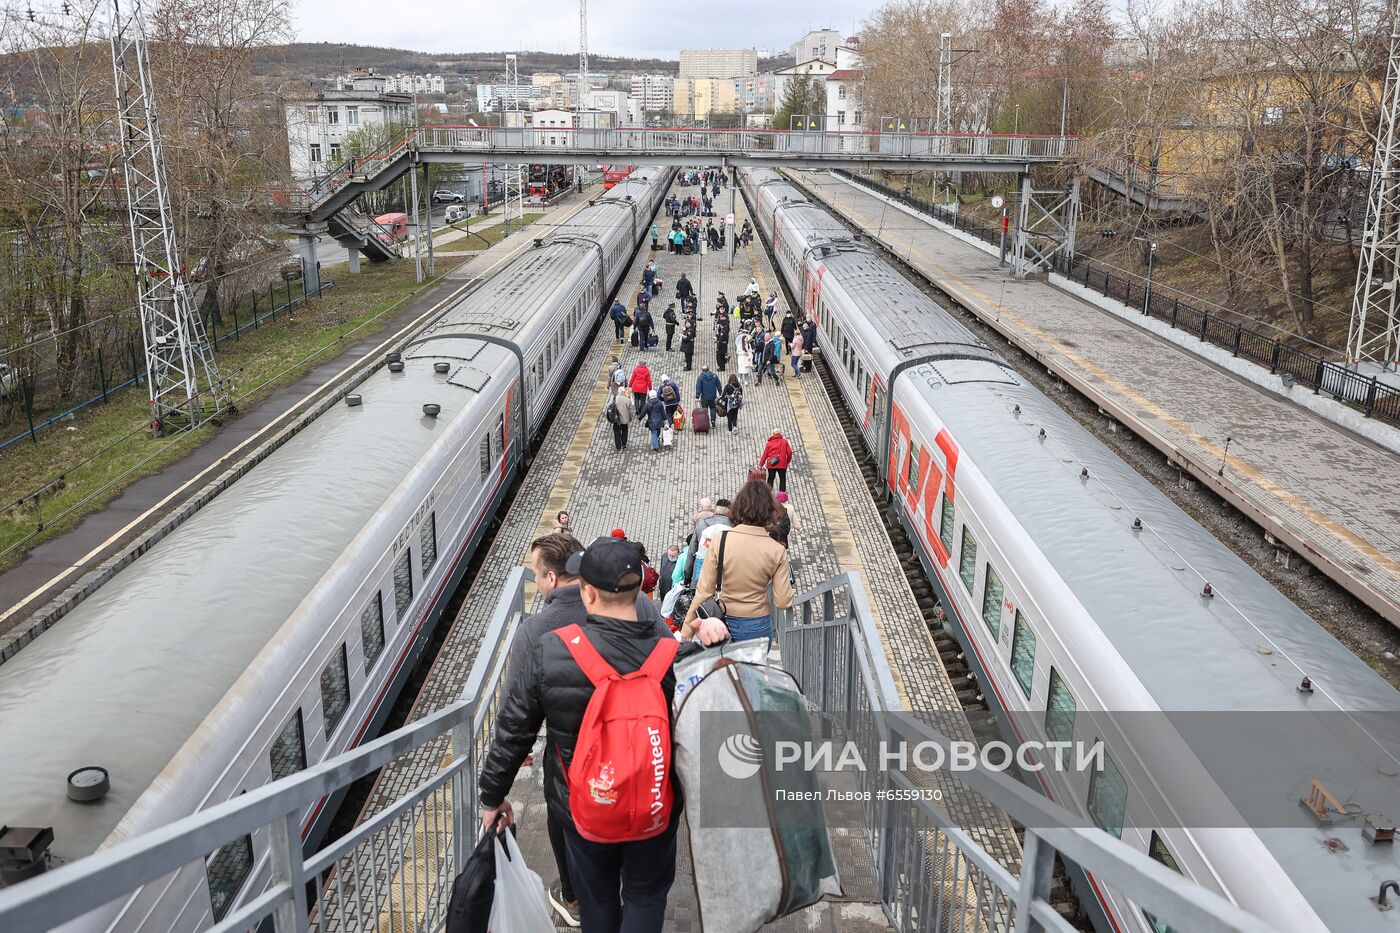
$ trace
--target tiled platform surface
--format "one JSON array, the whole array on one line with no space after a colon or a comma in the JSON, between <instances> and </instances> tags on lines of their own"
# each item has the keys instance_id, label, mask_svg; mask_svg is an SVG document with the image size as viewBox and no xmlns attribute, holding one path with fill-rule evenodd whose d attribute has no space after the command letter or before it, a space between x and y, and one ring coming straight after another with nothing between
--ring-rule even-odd
<instances>
[{"instance_id":1,"label":"tiled platform surface","mask_svg":"<svg viewBox=\"0 0 1400 933\"><path fill-rule=\"evenodd\" d=\"M629 447L615 452L610 427L602 417L605 363L616 353L629 369L641 356L658 379L663 373L678 379L689 405L701 364L715 364L711 319L705 316L720 288L733 298L755 276L765 291L778 286L767 258L756 246L739 252L731 271L722 253L683 257L643 249L630 275L636 283L647 259L656 258L667 287L657 311L663 310L682 271L703 291L694 371L685 374L679 349L643 352L614 342L611 324L601 328L514 503L425 685L412 716L417 718L456 700L477 652L481 635L499 594L493 583L524 562L528 541L547 530L558 509L569 509L580 538L586 541L620 526L657 560L670 543L682 541L699 498L730 496L738 489L772 429L781 429L796 451L788 488L800 522L792 540L799 591L850 568L863 572L895 679L908 707L925 713L950 738L973 738L862 478L821 382L814 376L748 389L737 432L679 433L674 449L653 454L646 433L633 426ZM832 816L846 897L784 918L773 929L857 931L888 928L874 896L872 865L854 820ZM521 822L520 838L527 862L548 881L556 875L543 824L543 805L538 768L521 771L511 798ZM1003 814L951 792L949 810L1013 871L1019 862L1019 844ZM445 743L386 768L365 810L369 816L442 766ZM671 893L669 931L700 930L684 834L676 884ZM747 213L738 200L739 224Z\"/></svg>"},{"instance_id":2,"label":"tiled platform surface","mask_svg":"<svg viewBox=\"0 0 1400 933\"><path fill-rule=\"evenodd\" d=\"M1178 346L1043 281L1012 279L994 256L825 172L792 173L812 194L886 246L920 273L1163 451L1177 464L1194 466L1199 477L1261 525L1298 540L1300 553L1314 552L1330 576L1399 626L1400 620L1400 457L1309 411L1273 395Z\"/></svg>"}]
</instances>

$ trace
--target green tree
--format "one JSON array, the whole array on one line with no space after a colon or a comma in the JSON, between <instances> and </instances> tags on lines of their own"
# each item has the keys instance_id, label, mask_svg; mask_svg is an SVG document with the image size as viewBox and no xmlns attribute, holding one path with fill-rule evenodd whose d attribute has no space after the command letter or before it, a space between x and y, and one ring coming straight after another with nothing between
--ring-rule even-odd
<instances>
[{"instance_id":1,"label":"green tree","mask_svg":"<svg viewBox=\"0 0 1400 933\"><path fill-rule=\"evenodd\" d=\"M795 115L824 115L826 110L825 87L808 75L790 75L785 83L783 93L772 122L772 129L789 130L791 126L791 118Z\"/></svg>"}]
</instances>

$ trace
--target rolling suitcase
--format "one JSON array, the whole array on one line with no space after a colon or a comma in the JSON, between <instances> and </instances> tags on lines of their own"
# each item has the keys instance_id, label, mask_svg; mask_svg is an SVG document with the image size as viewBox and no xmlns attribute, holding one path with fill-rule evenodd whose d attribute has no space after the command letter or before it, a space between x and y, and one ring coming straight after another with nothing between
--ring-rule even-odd
<instances>
[{"instance_id":1,"label":"rolling suitcase","mask_svg":"<svg viewBox=\"0 0 1400 933\"><path fill-rule=\"evenodd\" d=\"M692 429L697 433L707 433L711 426L709 413L708 409L698 406L691 411Z\"/></svg>"},{"instance_id":2,"label":"rolling suitcase","mask_svg":"<svg viewBox=\"0 0 1400 933\"><path fill-rule=\"evenodd\" d=\"M630 337L630 343L633 348L639 347L639 333L635 326L632 330Z\"/></svg>"}]
</instances>

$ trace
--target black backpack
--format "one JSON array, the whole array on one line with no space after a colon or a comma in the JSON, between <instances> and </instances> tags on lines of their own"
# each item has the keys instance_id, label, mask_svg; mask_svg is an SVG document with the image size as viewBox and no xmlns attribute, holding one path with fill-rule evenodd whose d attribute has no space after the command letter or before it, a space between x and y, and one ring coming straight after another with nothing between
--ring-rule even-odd
<instances>
[{"instance_id":1,"label":"black backpack","mask_svg":"<svg viewBox=\"0 0 1400 933\"><path fill-rule=\"evenodd\" d=\"M605 417L608 422L613 425L618 425L622 421L615 397L609 403L605 410Z\"/></svg>"},{"instance_id":2,"label":"black backpack","mask_svg":"<svg viewBox=\"0 0 1400 933\"><path fill-rule=\"evenodd\" d=\"M667 404L673 404L678 401L677 394L674 386L668 383L662 386L660 394L661 400Z\"/></svg>"},{"instance_id":3,"label":"black backpack","mask_svg":"<svg viewBox=\"0 0 1400 933\"><path fill-rule=\"evenodd\" d=\"M475 847L462 870L453 883L446 919L446 933L488 933L489 920L494 898L496 875L494 845L495 832L483 831ZM510 831L516 835L516 825L510 825Z\"/></svg>"}]
</instances>

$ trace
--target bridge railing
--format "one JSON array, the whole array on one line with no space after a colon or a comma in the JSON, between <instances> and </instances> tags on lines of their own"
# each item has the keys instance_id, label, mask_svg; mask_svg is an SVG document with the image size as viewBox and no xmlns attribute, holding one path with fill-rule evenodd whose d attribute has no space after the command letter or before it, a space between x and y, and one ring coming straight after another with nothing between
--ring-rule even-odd
<instances>
[{"instance_id":1,"label":"bridge railing","mask_svg":"<svg viewBox=\"0 0 1400 933\"><path fill-rule=\"evenodd\" d=\"M443 928L453 880L479 837L476 776L492 734L510 645L523 618L527 569L511 573L483 636L460 701L353 751L0 891L0 930L40 930L80 920L80 929L129 928L150 920L144 912L180 878L206 883L220 913L197 924L201 892L196 886L174 894L195 907L177 924L183 929L248 930L269 921L277 933L374 929L436 933ZM923 776L896 769L863 769L858 778L863 795L862 821L886 918L899 931L1043 929L1074 933L1047 900L1056 851L1179 930L1261 933L1268 928L1247 913L1100 830L1084 828L1068 812L1004 774L977 763L955 780L1026 827L1020 871L1014 874L919 791ZM899 697L860 576L847 572L803 594L780 622L778 637L783 662L803 684L809 704L859 747L865 761L881 761L876 743L932 743L948 749L949 741L909 714ZM307 857L303 851L300 820L309 807L414 751L441 765L362 824ZM246 853L246 870L232 873L216 856L232 849Z\"/></svg>"},{"instance_id":2,"label":"bridge railing","mask_svg":"<svg viewBox=\"0 0 1400 933\"><path fill-rule=\"evenodd\" d=\"M379 152L332 166L327 173L308 183L278 190L278 203L296 211L312 209L355 182L367 182L414 151L479 155L484 159L518 160L533 153L577 151L584 160L625 159L640 161L649 155L729 154L816 157L879 157L912 160L969 160L989 163L1050 162L1065 160L1075 155L1080 142L1077 137L1024 134L991 134L896 132L853 130L794 131L746 128L729 129L646 127L588 128L532 126L510 127L431 125L414 129Z\"/></svg>"}]
</instances>

